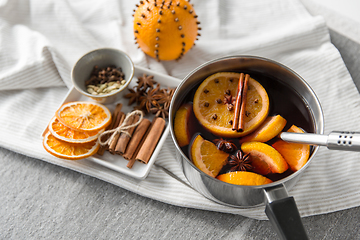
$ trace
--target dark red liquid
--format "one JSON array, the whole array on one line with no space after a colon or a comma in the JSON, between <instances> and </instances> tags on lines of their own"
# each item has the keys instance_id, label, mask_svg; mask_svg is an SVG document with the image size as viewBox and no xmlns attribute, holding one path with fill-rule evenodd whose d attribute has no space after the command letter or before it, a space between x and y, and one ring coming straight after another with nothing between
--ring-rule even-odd
<instances>
[{"instance_id":1,"label":"dark red liquid","mask_svg":"<svg viewBox=\"0 0 360 240\"><path fill-rule=\"evenodd\" d=\"M269 111L269 116L271 116L279 114L287 120L287 123L283 131L285 131L293 125L301 128L306 132L314 132L314 122L313 117L307 105L302 97L290 86L284 84L273 78L258 74L253 73L249 73L251 77L258 81L264 87L268 94L270 102ZM189 122L189 130L190 134L193 138L199 134L205 139L211 141L220 137L209 132L200 125L193 113ZM280 174L270 174L266 176L273 181L281 179L291 174L292 170L288 170L284 173ZM182 103L192 103L194 95L198 86L196 86L187 94ZM183 153L190 159L189 148L191 144L182 148ZM239 150L240 148L238 138L231 139L236 145ZM224 173L229 171L229 167L225 166L220 173ZM271 144L275 140L271 140L267 143Z\"/></svg>"}]
</instances>

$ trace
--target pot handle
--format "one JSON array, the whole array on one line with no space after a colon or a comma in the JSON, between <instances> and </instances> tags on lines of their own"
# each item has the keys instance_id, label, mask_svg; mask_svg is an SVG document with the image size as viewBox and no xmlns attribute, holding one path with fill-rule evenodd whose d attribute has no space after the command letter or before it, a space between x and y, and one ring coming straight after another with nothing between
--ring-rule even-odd
<instances>
[{"instance_id":1,"label":"pot handle","mask_svg":"<svg viewBox=\"0 0 360 240\"><path fill-rule=\"evenodd\" d=\"M292 239L308 239L306 231L301 220L301 218L294 199L293 197L289 197L286 188L282 185L278 186L264 189L266 198L266 205L265 212L270 221L280 238L285 240Z\"/></svg>"}]
</instances>

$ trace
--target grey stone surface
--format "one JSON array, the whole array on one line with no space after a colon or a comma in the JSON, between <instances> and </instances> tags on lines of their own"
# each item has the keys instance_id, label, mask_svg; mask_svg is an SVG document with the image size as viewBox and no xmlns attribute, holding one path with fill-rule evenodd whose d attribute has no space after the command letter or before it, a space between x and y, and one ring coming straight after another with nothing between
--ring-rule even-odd
<instances>
[{"instance_id":1,"label":"grey stone surface","mask_svg":"<svg viewBox=\"0 0 360 240\"><path fill-rule=\"evenodd\" d=\"M276 235L268 221L260 221L236 215L185 208L170 205L143 197L108 183L86 175L12 152L6 149L0 148L0 239L277 239ZM360 229L357 224L360 220L359 207L346 210L304 218L303 222L308 232L310 239L360 239ZM360 74L359 67L360 45L331 30L332 41L339 50L358 88L360 87Z\"/></svg>"}]
</instances>

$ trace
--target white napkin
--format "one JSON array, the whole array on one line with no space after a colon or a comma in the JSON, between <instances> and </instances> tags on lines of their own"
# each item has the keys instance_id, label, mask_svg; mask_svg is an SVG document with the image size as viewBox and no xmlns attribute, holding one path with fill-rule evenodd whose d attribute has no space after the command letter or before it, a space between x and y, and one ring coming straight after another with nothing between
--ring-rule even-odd
<instances>
[{"instance_id":1,"label":"white napkin","mask_svg":"<svg viewBox=\"0 0 360 240\"><path fill-rule=\"evenodd\" d=\"M140 181L105 168L87 160L69 161L55 158L43 150L41 134L71 86L69 76L71 67L80 56L93 49L101 47L112 47L120 49L128 53L136 65L147 67L177 77L181 79L197 66L212 59L229 55L244 54L262 56L281 62L299 73L313 88L321 101L325 115L325 133L335 130L357 130L357 120L360 116L360 96L336 48L331 44L326 26L321 17L312 17L298 0L293 0L236 0L230 1L210 0L206 1L192 0L202 28L201 35L194 48L179 61L158 62L141 52L134 43L131 15L137 1L120 1L116 0L96 1L49 1L0 1L0 146L36 158L90 175L147 197L167 203L186 207L239 214L258 219L266 219L262 207L254 209L237 209L223 206L206 199L198 193L167 174L155 165L145 180ZM290 190L290 195L294 196L302 216L306 216L336 211L360 205L360 186L357 182L360 171L359 153L332 151L321 148L317 155L294 188ZM175 148L169 136L156 162L167 169L186 182L174 155Z\"/></svg>"}]
</instances>

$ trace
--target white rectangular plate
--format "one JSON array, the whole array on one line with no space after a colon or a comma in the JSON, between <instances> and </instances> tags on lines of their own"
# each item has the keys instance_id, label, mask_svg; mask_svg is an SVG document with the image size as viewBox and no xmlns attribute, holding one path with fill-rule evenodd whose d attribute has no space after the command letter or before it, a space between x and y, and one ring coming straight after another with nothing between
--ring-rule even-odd
<instances>
[{"instance_id":1,"label":"white rectangular plate","mask_svg":"<svg viewBox=\"0 0 360 240\"><path fill-rule=\"evenodd\" d=\"M106 150L103 156L96 154L88 158L87 159L105 167L130 176L135 178L142 179L146 178L158 155L169 133L170 128L167 120L166 125L162 135L147 165L137 161L130 170L127 166L128 161L119 155L115 155L111 154ZM158 73L148 69L136 66L135 65L135 70L134 77L128 87L128 88L132 88L137 85L138 76L139 77L143 76L143 74L149 75L153 75L156 82L160 84L161 88L174 87L178 86L181 80L164 74ZM114 110L117 103L123 103L122 111L125 113L131 112L135 104L128 106L128 99L126 99L122 96L130 92L126 89L117 95L117 100L112 104L105 105L112 111ZM69 90L69 91L62 104L73 101L93 101L93 100L81 94L74 88ZM146 114L145 117L152 121L153 116L152 114Z\"/></svg>"}]
</instances>

